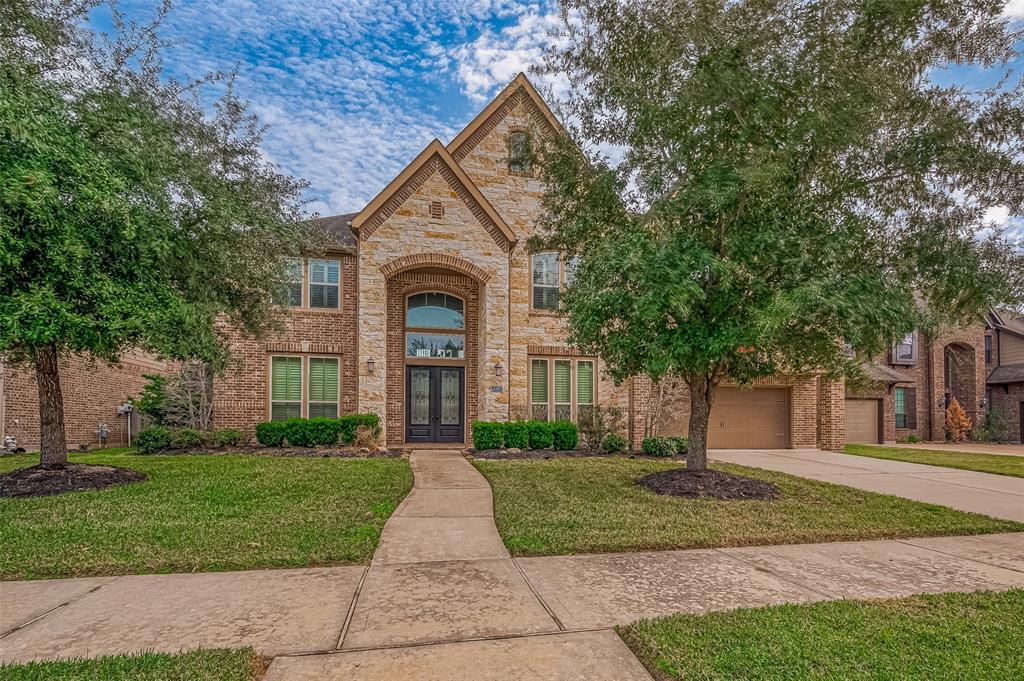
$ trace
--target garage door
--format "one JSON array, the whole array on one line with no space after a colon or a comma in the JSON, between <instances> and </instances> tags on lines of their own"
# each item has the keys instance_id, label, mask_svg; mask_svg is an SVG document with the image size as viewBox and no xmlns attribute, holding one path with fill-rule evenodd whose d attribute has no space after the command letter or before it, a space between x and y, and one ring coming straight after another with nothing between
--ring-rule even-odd
<instances>
[{"instance_id":1,"label":"garage door","mask_svg":"<svg viewBox=\"0 0 1024 681\"><path fill-rule=\"evenodd\" d=\"M880 443L879 432L880 401L872 399L847 399L845 403L846 443Z\"/></svg>"},{"instance_id":2,"label":"garage door","mask_svg":"<svg viewBox=\"0 0 1024 681\"><path fill-rule=\"evenodd\" d=\"M743 390L735 388L718 388L709 423L708 448L727 449L767 449L786 448L790 446L790 411L789 388L759 388L751 390Z\"/></svg>"}]
</instances>

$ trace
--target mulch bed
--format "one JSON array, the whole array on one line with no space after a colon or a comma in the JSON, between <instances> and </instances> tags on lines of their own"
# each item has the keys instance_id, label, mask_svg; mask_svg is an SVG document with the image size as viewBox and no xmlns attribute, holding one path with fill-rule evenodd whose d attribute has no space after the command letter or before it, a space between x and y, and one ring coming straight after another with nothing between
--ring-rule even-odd
<instances>
[{"instance_id":1,"label":"mulch bed","mask_svg":"<svg viewBox=\"0 0 1024 681\"><path fill-rule=\"evenodd\" d=\"M403 454L402 449L390 449L372 450L348 447L344 448L318 447L268 447L257 445L239 445L220 449L214 449L201 447L185 448L176 448L160 451L158 455L250 455L319 458L400 458Z\"/></svg>"},{"instance_id":2,"label":"mulch bed","mask_svg":"<svg viewBox=\"0 0 1024 681\"><path fill-rule=\"evenodd\" d=\"M713 470L691 471L681 468L651 474L637 480L637 484L655 493L692 498L712 498L722 500L770 500L778 498L780 492L776 485L763 481Z\"/></svg>"},{"instance_id":3,"label":"mulch bed","mask_svg":"<svg viewBox=\"0 0 1024 681\"><path fill-rule=\"evenodd\" d=\"M580 449L562 451L549 449L535 450L537 449L515 450L496 449L479 451L468 448L467 454L475 459L496 460L541 459L596 457L600 458L621 457L633 459L669 461L684 459L684 457L676 457L668 458L647 456L639 453L609 452Z\"/></svg>"},{"instance_id":4,"label":"mulch bed","mask_svg":"<svg viewBox=\"0 0 1024 681\"><path fill-rule=\"evenodd\" d=\"M104 465L70 463L62 467L50 467L34 466L18 469L5 474L0 474L0 497L26 497L47 496L77 491L100 490L114 486L147 480L146 476L134 470Z\"/></svg>"}]
</instances>

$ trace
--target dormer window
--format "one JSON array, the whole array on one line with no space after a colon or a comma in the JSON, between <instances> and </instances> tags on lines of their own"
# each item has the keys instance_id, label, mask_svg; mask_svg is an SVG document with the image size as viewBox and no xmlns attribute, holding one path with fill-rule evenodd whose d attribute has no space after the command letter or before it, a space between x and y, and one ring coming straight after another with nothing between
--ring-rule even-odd
<instances>
[{"instance_id":1,"label":"dormer window","mask_svg":"<svg viewBox=\"0 0 1024 681\"><path fill-rule=\"evenodd\" d=\"M900 342L894 345L892 352L892 363L902 365L912 365L916 363L917 354L916 341L916 334L912 332L904 337Z\"/></svg>"},{"instance_id":2,"label":"dormer window","mask_svg":"<svg viewBox=\"0 0 1024 681\"><path fill-rule=\"evenodd\" d=\"M514 172L525 173L529 173L532 168L532 155L529 134L523 131L515 131L510 134L508 139L509 169Z\"/></svg>"}]
</instances>

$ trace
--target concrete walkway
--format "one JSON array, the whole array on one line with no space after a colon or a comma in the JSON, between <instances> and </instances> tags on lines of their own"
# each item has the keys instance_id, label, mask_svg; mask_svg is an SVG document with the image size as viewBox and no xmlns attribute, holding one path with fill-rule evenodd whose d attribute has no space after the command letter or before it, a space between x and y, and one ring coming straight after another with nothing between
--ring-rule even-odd
<instances>
[{"instance_id":1,"label":"concrete walkway","mask_svg":"<svg viewBox=\"0 0 1024 681\"><path fill-rule=\"evenodd\" d=\"M885 597L919 593L1024 587L1024 533L986 536L517 559L510 559L494 527L490 489L477 471L456 452L416 451L411 461L416 477L414 489L389 520L371 566L183 575L154 575L0 583L0 662L98 655L145 650L172 652L196 647L249 646L274 659L265 681L328 679L366 681L408 678L459 681L523 678L547 680L650 681L650 676L610 628L645 617L791 602L798 603L850 597Z\"/></svg>"},{"instance_id":2,"label":"concrete walkway","mask_svg":"<svg viewBox=\"0 0 1024 681\"><path fill-rule=\"evenodd\" d=\"M1020 522L1024 522L1024 478L1007 476L844 454L814 449L796 450L711 450L708 456L715 460L772 470L876 492L898 496Z\"/></svg>"}]
</instances>

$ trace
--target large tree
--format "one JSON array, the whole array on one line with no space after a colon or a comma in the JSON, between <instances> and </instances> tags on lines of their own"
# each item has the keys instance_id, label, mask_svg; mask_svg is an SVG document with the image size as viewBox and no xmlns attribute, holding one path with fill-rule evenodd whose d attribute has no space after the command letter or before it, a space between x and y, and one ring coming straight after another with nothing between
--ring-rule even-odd
<instances>
[{"instance_id":1,"label":"large tree","mask_svg":"<svg viewBox=\"0 0 1024 681\"><path fill-rule=\"evenodd\" d=\"M223 318L245 332L258 333L274 323L274 303L285 279L284 257L305 252L312 245L310 232L299 223L301 183L281 173L260 155L261 128L232 90L230 77L212 75L182 83L164 74L156 30L168 8L166 4L151 25L127 23L112 4L113 35L99 36L87 30L88 18L99 3L88 0L6 0L0 4L0 352L6 360L33 366L38 383L42 465L61 466L67 462L59 368L59 358L75 352L114 362L127 348L139 348L170 357L223 360L225 343L216 321ZM204 111L203 99L220 93L211 116Z\"/></svg>"},{"instance_id":2,"label":"large tree","mask_svg":"<svg viewBox=\"0 0 1024 681\"><path fill-rule=\"evenodd\" d=\"M1024 263L1020 249L982 222L987 207L1002 206L1019 216L1024 198L1024 89L1014 73L988 90L952 84L943 70L950 65L978 67L1000 76L1018 56L1015 46L1022 37L1001 18L1001 0L635 0L566 0L563 4L564 29L543 70L560 77L571 91L564 99L568 132L537 153L546 187L540 241L580 258L574 283L563 298L574 344L600 355L615 380L645 374L657 381L671 374L686 380L691 394L689 468L706 468L707 425L717 387L724 381L747 384L764 375L820 371L855 376L858 366L910 330L975 320L988 304L1021 300Z\"/></svg>"}]
</instances>

